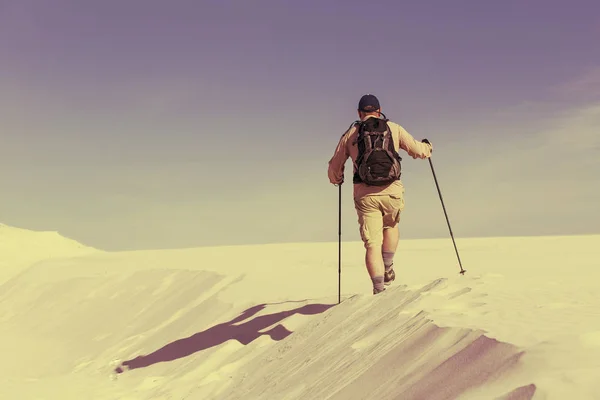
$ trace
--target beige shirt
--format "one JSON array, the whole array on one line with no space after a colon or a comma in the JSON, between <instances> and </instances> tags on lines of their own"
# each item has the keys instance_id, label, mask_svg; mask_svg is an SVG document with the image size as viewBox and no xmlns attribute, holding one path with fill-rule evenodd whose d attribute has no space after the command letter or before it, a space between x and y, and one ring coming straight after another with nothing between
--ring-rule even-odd
<instances>
[{"instance_id":1,"label":"beige shirt","mask_svg":"<svg viewBox=\"0 0 600 400\"><path fill-rule=\"evenodd\" d=\"M333 156L329 162L328 173L329 180L333 184L339 184L343 182L344 176L344 167L347 160L350 157L353 163L353 174L357 169L356 161L358 154L358 147L356 143L358 129L354 124L350 129L343 134L336 148ZM405 151L414 159L418 158L423 159L431 156L432 149L430 145L417 141L402 127L396 123L388 120L396 151L401 149ZM397 180L388 185L382 186L369 186L363 183L354 184L354 198L359 199L365 196L374 195L390 195L402 196L404 192L404 188L401 181ZM375 117L371 115L365 118Z\"/></svg>"}]
</instances>

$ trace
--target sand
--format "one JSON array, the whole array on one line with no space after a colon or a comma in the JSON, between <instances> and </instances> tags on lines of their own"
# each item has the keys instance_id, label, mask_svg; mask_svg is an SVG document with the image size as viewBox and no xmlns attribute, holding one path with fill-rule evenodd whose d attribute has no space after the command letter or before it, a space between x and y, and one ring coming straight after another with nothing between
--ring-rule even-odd
<instances>
[{"instance_id":1,"label":"sand","mask_svg":"<svg viewBox=\"0 0 600 400\"><path fill-rule=\"evenodd\" d=\"M342 304L337 304L337 243L286 244L106 253L52 233L33 232L1 225L0 236L0 399L132 400L153 399L345 399L600 399L600 298L597 294L600 274L600 236L489 238L456 239L467 274L461 277L451 239L402 240L396 258L397 281L384 293L372 296L361 243L343 244Z\"/></svg>"},{"instance_id":2,"label":"sand","mask_svg":"<svg viewBox=\"0 0 600 400\"><path fill-rule=\"evenodd\" d=\"M98 252L98 250L61 236L55 231L44 232L32 231L13 227L0 223L0 284L39 261L55 258L76 257Z\"/></svg>"}]
</instances>

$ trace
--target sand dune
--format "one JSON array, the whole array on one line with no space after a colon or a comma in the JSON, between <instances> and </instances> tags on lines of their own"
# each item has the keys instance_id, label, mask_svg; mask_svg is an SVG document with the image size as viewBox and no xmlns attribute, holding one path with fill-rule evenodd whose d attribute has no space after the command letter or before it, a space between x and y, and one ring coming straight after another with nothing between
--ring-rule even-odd
<instances>
[{"instance_id":1,"label":"sand dune","mask_svg":"<svg viewBox=\"0 0 600 400\"><path fill-rule=\"evenodd\" d=\"M71 239L66 238L53 231L43 232L32 231L9 226L0 223L0 284L21 271L35 262L51 258L70 257L75 257L90 254L98 251L88 246L85 246Z\"/></svg>"},{"instance_id":2,"label":"sand dune","mask_svg":"<svg viewBox=\"0 0 600 400\"><path fill-rule=\"evenodd\" d=\"M397 259L397 281L386 293L372 297L360 243L346 243L343 250L342 303L337 305L337 243L290 244L108 253L83 247L59 236L1 227L3 243L19 243L10 254L2 251L0 261L14 272L0 288L0 399L372 399L600 399L600 297L596 296L600 249L600 236L466 239L457 241L468 274L460 276L450 239L402 241Z\"/></svg>"}]
</instances>

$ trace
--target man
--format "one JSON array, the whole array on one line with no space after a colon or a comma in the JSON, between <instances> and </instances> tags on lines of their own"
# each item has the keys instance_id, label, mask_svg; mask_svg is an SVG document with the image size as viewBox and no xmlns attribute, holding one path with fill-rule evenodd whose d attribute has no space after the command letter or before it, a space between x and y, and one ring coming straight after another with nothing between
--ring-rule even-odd
<instances>
[{"instance_id":1,"label":"man","mask_svg":"<svg viewBox=\"0 0 600 400\"><path fill-rule=\"evenodd\" d=\"M360 99L357 110L360 121L356 121L342 136L329 163L328 176L331 183L340 186L344 180L344 165L349 156L353 162L353 194L355 207L358 217L360 235L366 250L365 260L367 269L373 283L373 294L381 293L395 278L393 262L399 239L399 231L397 227L400 220L400 215L404 208L404 188L400 178L400 158L397 152L402 149L415 159L424 159L431 156L433 146L425 139L419 143L401 126L384 118L378 98L371 94L366 94ZM380 149L378 159L373 152L370 157L365 157L365 151L375 146L365 140L365 136L382 135L385 130L391 135L393 147L390 143L389 151ZM361 127L370 123L370 128L363 128L363 133L359 134ZM385 148L386 142L379 136L379 141ZM367 158L371 164L360 168L360 164L367 163ZM381 154L388 154L382 160ZM376 160L379 164L375 165Z\"/></svg>"}]
</instances>

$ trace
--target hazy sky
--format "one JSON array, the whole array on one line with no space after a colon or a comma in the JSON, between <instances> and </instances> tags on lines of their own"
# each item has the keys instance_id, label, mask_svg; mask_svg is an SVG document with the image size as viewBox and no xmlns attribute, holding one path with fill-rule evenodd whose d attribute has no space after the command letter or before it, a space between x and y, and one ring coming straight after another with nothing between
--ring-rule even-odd
<instances>
[{"instance_id":1,"label":"hazy sky","mask_svg":"<svg viewBox=\"0 0 600 400\"><path fill-rule=\"evenodd\" d=\"M356 117L357 101L363 93L377 94L388 117L402 125L419 140L427 136L434 145L433 162L456 236L600 233L600 3L596 1L353 1L300 1L0 0L0 222L29 229L54 230L92 246L112 250L291 241L337 241L337 188L327 182L327 164L342 133ZM448 237L447 227L427 160L414 160L403 152L403 179L406 189L406 206L400 230L404 238ZM359 240L349 183L343 187L343 240ZM346 182L351 182L351 162L347 162Z\"/></svg>"}]
</instances>

